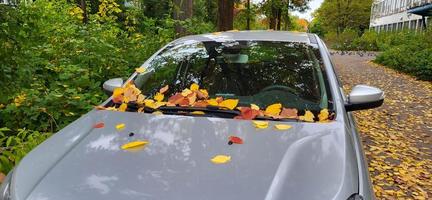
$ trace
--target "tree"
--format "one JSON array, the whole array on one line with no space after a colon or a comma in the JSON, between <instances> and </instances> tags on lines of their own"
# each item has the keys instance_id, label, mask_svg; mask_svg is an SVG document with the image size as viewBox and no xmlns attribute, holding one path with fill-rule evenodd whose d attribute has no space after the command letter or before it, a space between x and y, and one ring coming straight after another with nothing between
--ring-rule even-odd
<instances>
[{"instance_id":1,"label":"tree","mask_svg":"<svg viewBox=\"0 0 432 200\"><path fill-rule=\"evenodd\" d=\"M234 0L218 0L218 31L223 31L232 30L233 28L233 20Z\"/></svg>"},{"instance_id":2,"label":"tree","mask_svg":"<svg viewBox=\"0 0 432 200\"><path fill-rule=\"evenodd\" d=\"M308 5L311 0L267 0L262 3L262 8L264 13L267 17L269 22L269 28L272 29L277 30L281 30L282 26L283 21L284 23L284 29L287 30L289 29L290 17L290 12L293 11L298 11L302 12L309 8Z\"/></svg>"},{"instance_id":3,"label":"tree","mask_svg":"<svg viewBox=\"0 0 432 200\"><path fill-rule=\"evenodd\" d=\"M335 31L338 35L346 29L352 29L359 32L360 34L369 27L370 11L370 7L372 3L372 0L364 0L360 1L354 0L325 0L321 6L316 12L316 17L322 27L327 31Z\"/></svg>"},{"instance_id":4,"label":"tree","mask_svg":"<svg viewBox=\"0 0 432 200\"><path fill-rule=\"evenodd\" d=\"M193 13L193 0L173 0L174 5L173 14L173 19L178 20L185 21L183 20L189 19L192 17ZM186 34L186 30L177 22L175 29L176 33L181 36Z\"/></svg>"}]
</instances>

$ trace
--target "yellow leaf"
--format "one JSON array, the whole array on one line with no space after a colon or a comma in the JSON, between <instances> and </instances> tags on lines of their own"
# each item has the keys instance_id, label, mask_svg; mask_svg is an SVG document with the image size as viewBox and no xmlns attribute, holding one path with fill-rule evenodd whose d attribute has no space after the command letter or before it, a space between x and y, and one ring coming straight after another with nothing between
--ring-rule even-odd
<instances>
[{"instance_id":1,"label":"yellow leaf","mask_svg":"<svg viewBox=\"0 0 432 200\"><path fill-rule=\"evenodd\" d=\"M303 121L310 122L314 122L314 114L310 111L306 111L304 116L300 116L299 119Z\"/></svg>"},{"instance_id":2,"label":"yellow leaf","mask_svg":"<svg viewBox=\"0 0 432 200\"><path fill-rule=\"evenodd\" d=\"M163 101L164 97L164 95L158 92L154 97L154 99L158 102L159 102Z\"/></svg>"},{"instance_id":3,"label":"yellow leaf","mask_svg":"<svg viewBox=\"0 0 432 200\"><path fill-rule=\"evenodd\" d=\"M115 88L113 91L113 95L114 97L122 95L124 91L123 88Z\"/></svg>"},{"instance_id":4,"label":"yellow leaf","mask_svg":"<svg viewBox=\"0 0 432 200\"><path fill-rule=\"evenodd\" d=\"M76 96L72 97L72 98L77 100L81 98L80 96Z\"/></svg>"},{"instance_id":5,"label":"yellow leaf","mask_svg":"<svg viewBox=\"0 0 432 200\"><path fill-rule=\"evenodd\" d=\"M199 90L199 85L195 83L193 83L192 85L191 83L190 89L191 91L195 91Z\"/></svg>"},{"instance_id":6,"label":"yellow leaf","mask_svg":"<svg viewBox=\"0 0 432 200\"><path fill-rule=\"evenodd\" d=\"M149 143L148 141L132 141L134 142L130 142L121 146L121 150L122 148L123 150L136 147L143 146Z\"/></svg>"},{"instance_id":7,"label":"yellow leaf","mask_svg":"<svg viewBox=\"0 0 432 200\"><path fill-rule=\"evenodd\" d=\"M214 32L211 34L216 35L220 35L222 33L220 32Z\"/></svg>"},{"instance_id":8,"label":"yellow leaf","mask_svg":"<svg viewBox=\"0 0 432 200\"><path fill-rule=\"evenodd\" d=\"M151 114L158 115L162 115L164 114L160 111L156 111Z\"/></svg>"},{"instance_id":9,"label":"yellow leaf","mask_svg":"<svg viewBox=\"0 0 432 200\"><path fill-rule=\"evenodd\" d=\"M263 129L268 128L269 124L269 122L265 121L252 121L255 127L261 129Z\"/></svg>"},{"instance_id":10,"label":"yellow leaf","mask_svg":"<svg viewBox=\"0 0 432 200\"><path fill-rule=\"evenodd\" d=\"M181 95L185 97L192 93L192 91L188 89L184 89L181 94Z\"/></svg>"},{"instance_id":11,"label":"yellow leaf","mask_svg":"<svg viewBox=\"0 0 432 200\"><path fill-rule=\"evenodd\" d=\"M206 113L202 111L194 111L189 114L199 115L203 115Z\"/></svg>"},{"instance_id":12,"label":"yellow leaf","mask_svg":"<svg viewBox=\"0 0 432 200\"><path fill-rule=\"evenodd\" d=\"M147 70L145 68L141 67L140 68L136 68L135 71L138 73L143 73Z\"/></svg>"},{"instance_id":13,"label":"yellow leaf","mask_svg":"<svg viewBox=\"0 0 432 200\"><path fill-rule=\"evenodd\" d=\"M116 127L117 130L121 130L125 128L125 124L123 123L119 123L121 124L117 124Z\"/></svg>"},{"instance_id":14,"label":"yellow leaf","mask_svg":"<svg viewBox=\"0 0 432 200\"><path fill-rule=\"evenodd\" d=\"M125 112L127 108L127 104L126 103L122 103L118 109L118 111Z\"/></svg>"},{"instance_id":15,"label":"yellow leaf","mask_svg":"<svg viewBox=\"0 0 432 200\"><path fill-rule=\"evenodd\" d=\"M328 109L322 109L320 112L320 114L318 116L320 122L322 122L328 120L329 114L329 113Z\"/></svg>"},{"instance_id":16,"label":"yellow leaf","mask_svg":"<svg viewBox=\"0 0 432 200\"><path fill-rule=\"evenodd\" d=\"M260 110L259 106L255 104L251 104L251 109L256 110Z\"/></svg>"},{"instance_id":17,"label":"yellow leaf","mask_svg":"<svg viewBox=\"0 0 432 200\"><path fill-rule=\"evenodd\" d=\"M216 99L210 99L206 101L208 102L207 103L212 106L218 106L218 103Z\"/></svg>"},{"instance_id":18,"label":"yellow leaf","mask_svg":"<svg viewBox=\"0 0 432 200\"><path fill-rule=\"evenodd\" d=\"M212 162L215 164L223 164L229 162L231 160L231 156L223 155L218 155L214 157L211 159L211 163Z\"/></svg>"},{"instance_id":19,"label":"yellow leaf","mask_svg":"<svg viewBox=\"0 0 432 200\"><path fill-rule=\"evenodd\" d=\"M282 108L282 104L278 103L279 104L273 104L267 107L265 111L266 114L274 116L279 115L279 112L280 114Z\"/></svg>"},{"instance_id":20,"label":"yellow leaf","mask_svg":"<svg viewBox=\"0 0 432 200\"><path fill-rule=\"evenodd\" d=\"M232 109L236 108L237 105L239 101L238 99L228 99L223 101L218 105L221 107L225 107L231 110L234 110Z\"/></svg>"},{"instance_id":21,"label":"yellow leaf","mask_svg":"<svg viewBox=\"0 0 432 200\"><path fill-rule=\"evenodd\" d=\"M199 89L200 92L203 93L206 98L208 97L208 91L205 89Z\"/></svg>"},{"instance_id":22,"label":"yellow leaf","mask_svg":"<svg viewBox=\"0 0 432 200\"><path fill-rule=\"evenodd\" d=\"M283 124L276 124L275 127L277 130L287 130L293 127L291 125Z\"/></svg>"}]
</instances>

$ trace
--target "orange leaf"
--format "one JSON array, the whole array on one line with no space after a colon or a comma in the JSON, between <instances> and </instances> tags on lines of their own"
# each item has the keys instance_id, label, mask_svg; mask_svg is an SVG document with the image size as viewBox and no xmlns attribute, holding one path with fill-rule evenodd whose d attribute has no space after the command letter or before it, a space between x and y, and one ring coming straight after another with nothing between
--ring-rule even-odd
<instances>
[{"instance_id":1,"label":"orange leaf","mask_svg":"<svg viewBox=\"0 0 432 200\"><path fill-rule=\"evenodd\" d=\"M298 118L298 114L297 116L298 110L294 108L295 109L283 108L281 113L280 114L281 118L285 118L294 119Z\"/></svg>"},{"instance_id":2,"label":"orange leaf","mask_svg":"<svg viewBox=\"0 0 432 200\"><path fill-rule=\"evenodd\" d=\"M229 143L228 143L229 145L234 144L243 144L243 140L239 137L235 136L230 136L229 139Z\"/></svg>"},{"instance_id":3,"label":"orange leaf","mask_svg":"<svg viewBox=\"0 0 432 200\"><path fill-rule=\"evenodd\" d=\"M247 107L240 107L239 110L241 111L240 115L235 118L237 119L241 119L250 120L254 119L258 116L259 112L260 111Z\"/></svg>"},{"instance_id":4,"label":"orange leaf","mask_svg":"<svg viewBox=\"0 0 432 200\"><path fill-rule=\"evenodd\" d=\"M209 94L208 96L208 91L204 89L199 89L199 91L195 91L197 94L198 98L204 99L208 98Z\"/></svg>"},{"instance_id":5,"label":"orange leaf","mask_svg":"<svg viewBox=\"0 0 432 200\"><path fill-rule=\"evenodd\" d=\"M96 124L92 127L97 128L103 128L104 127L104 123L102 122Z\"/></svg>"},{"instance_id":6,"label":"orange leaf","mask_svg":"<svg viewBox=\"0 0 432 200\"><path fill-rule=\"evenodd\" d=\"M209 104L207 102L200 100L201 101L197 101L192 105L195 107L205 107Z\"/></svg>"},{"instance_id":7,"label":"orange leaf","mask_svg":"<svg viewBox=\"0 0 432 200\"><path fill-rule=\"evenodd\" d=\"M176 94L172 96L168 99L168 102L172 104L178 104L185 98L179 93Z\"/></svg>"},{"instance_id":8,"label":"orange leaf","mask_svg":"<svg viewBox=\"0 0 432 200\"><path fill-rule=\"evenodd\" d=\"M168 92L169 86L169 85L167 85L165 86L159 90L159 93L164 94L167 90Z\"/></svg>"}]
</instances>

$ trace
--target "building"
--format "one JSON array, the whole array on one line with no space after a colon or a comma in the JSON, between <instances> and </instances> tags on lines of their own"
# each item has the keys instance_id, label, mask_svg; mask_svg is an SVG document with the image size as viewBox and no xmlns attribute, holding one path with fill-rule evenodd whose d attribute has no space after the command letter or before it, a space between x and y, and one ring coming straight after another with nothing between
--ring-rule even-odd
<instances>
[{"instance_id":1,"label":"building","mask_svg":"<svg viewBox=\"0 0 432 200\"><path fill-rule=\"evenodd\" d=\"M372 5L371 12L370 28L375 30L379 32L386 31L413 30L417 31L422 30L426 28L428 24L432 24L432 0L375 0Z\"/></svg>"}]
</instances>

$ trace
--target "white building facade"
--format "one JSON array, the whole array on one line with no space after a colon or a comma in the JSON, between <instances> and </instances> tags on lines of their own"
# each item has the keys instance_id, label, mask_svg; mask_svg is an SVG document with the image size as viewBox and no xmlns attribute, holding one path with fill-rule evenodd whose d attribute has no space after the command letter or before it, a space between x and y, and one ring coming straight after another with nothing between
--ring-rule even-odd
<instances>
[{"instance_id":1,"label":"white building facade","mask_svg":"<svg viewBox=\"0 0 432 200\"><path fill-rule=\"evenodd\" d=\"M372 5L371 12L370 28L375 30L379 32L388 31L413 30L417 31L422 30L429 24L432 24L432 0L375 0Z\"/></svg>"}]
</instances>

